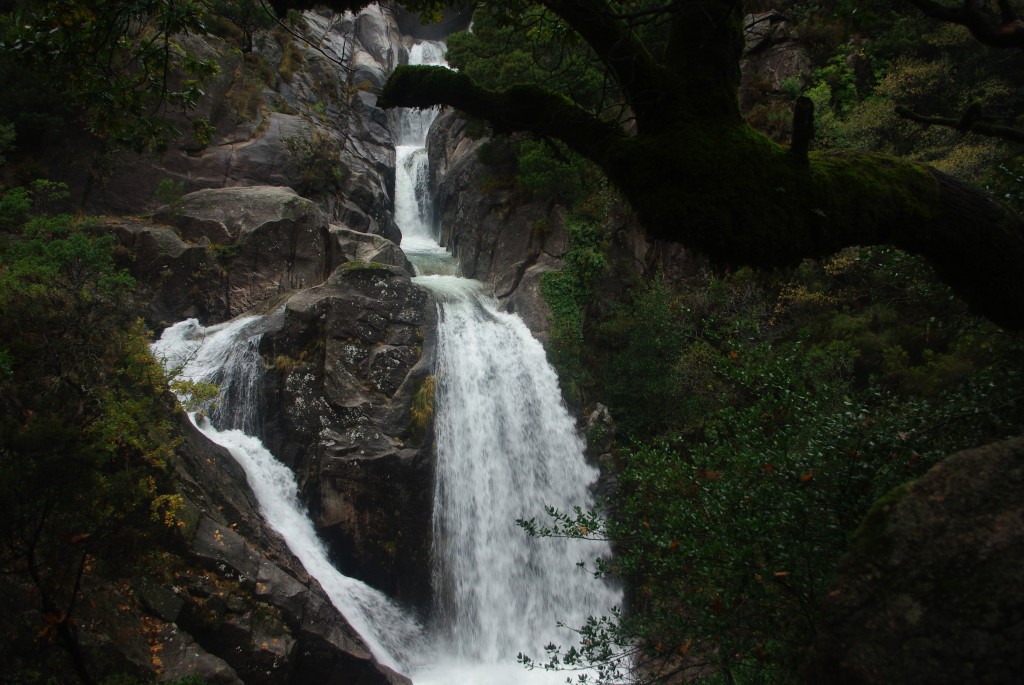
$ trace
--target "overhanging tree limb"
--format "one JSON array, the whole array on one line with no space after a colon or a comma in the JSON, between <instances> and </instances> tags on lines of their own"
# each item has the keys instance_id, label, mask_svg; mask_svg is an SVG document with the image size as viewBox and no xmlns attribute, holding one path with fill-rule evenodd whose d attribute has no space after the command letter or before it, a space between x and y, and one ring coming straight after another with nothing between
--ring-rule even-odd
<instances>
[{"instance_id":1,"label":"overhanging tree limb","mask_svg":"<svg viewBox=\"0 0 1024 685\"><path fill-rule=\"evenodd\" d=\"M441 104L448 105L489 122L496 133L530 132L539 137L557 138L581 155L593 159L604 159L613 143L625 137L623 130L615 124L603 121L561 96L534 85L519 85L504 91L492 91L479 87L463 74L443 67L419 66L403 66L396 69L386 84L378 102L379 107L429 107Z\"/></svg>"},{"instance_id":2,"label":"overhanging tree limb","mask_svg":"<svg viewBox=\"0 0 1024 685\"><path fill-rule=\"evenodd\" d=\"M942 117L937 117L922 115L904 107L897 107L895 111L901 117L917 123L953 128L965 132L971 132L1018 142L1024 142L1024 130L1011 127L994 124L987 122L965 115L958 119Z\"/></svg>"},{"instance_id":3,"label":"overhanging tree limb","mask_svg":"<svg viewBox=\"0 0 1024 685\"><path fill-rule=\"evenodd\" d=\"M655 61L602 0L541 0L536 3L556 13L592 45L624 92L631 88L655 114L656 125L643 125L631 136L614 123L603 121L540 85L518 85L501 92L482 89L464 75L435 67L402 67L387 82L379 102L383 107L450 105L490 122L497 132L525 131L559 140L600 167L635 210L649 236L682 243L722 263L773 266L794 264L804 258L825 256L852 245L889 244L925 257L978 312L1007 328L1024 330L1024 284L1019 277L1024 261L1024 227L1018 217L977 190L922 165L883 155L846 152L795 154L749 128L737 115L738 60L742 37L742 3L738 0L664 1L672 17L670 42L689 56L690 64ZM969 17L969 10L946 10L955 18ZM911 0L936 11L942 7L926 0ZM710 105L694 104L698 96ZM1003 19L1011 17L1004 3Z\"/></svg>"}]
</instances>

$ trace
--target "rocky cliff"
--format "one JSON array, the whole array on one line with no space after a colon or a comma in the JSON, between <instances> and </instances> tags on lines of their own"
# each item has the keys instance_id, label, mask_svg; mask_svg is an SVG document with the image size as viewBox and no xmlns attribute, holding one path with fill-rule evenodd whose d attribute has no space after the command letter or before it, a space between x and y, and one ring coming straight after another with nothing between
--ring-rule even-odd
<instances>
[{"instance_id":1,"label":"rocky cliff","mask_svg":"<svg viewBox=\"0 0 1024 685\"><path fill-rule=\"evenodd\" d=\"M249 311L276 312L261 340L267 381L262 397L260 438L300 476L304 496L339 568L398 597L414 612L429 605L430 500L432 487L431 368L435 308L430 296L411 282L412 267L396 244L401 237L391 216L395 153L386 118L372 95L405 53L393 12L373 5L356 16L306 12L296 29L305 41L275 31L256 36L253 53L244 55L214 37L187 37L193 49L217 58L222 70L194 115L206 116L216 129L208 143L189 136L157 158L125 154L104 161L103 177L92 184L87 202L109 215L102 223L120 239L120 258L137 279L147 321L156 330L191 316L208 326ZM92 611L101 628L82 636L98 671L164 679L194 674L216 683L402 683L406 679L381 666L276 534L263 524L238 464L184 420L176 468L188 513L183 545L167 578L140 580L136 590L105 589ZM125 607L116 617L104 612L111 603Z\"/></svg>"},{"instance_id":2,"label":"rocky cliff","mask_svg":"<svg viewBox=\"0 0 1024 685\"><path fill-rule=\"evenodd\" d=\"M458 258L462 274L491 284L502 309L518 313L537 338L546 341L550 311L538 288L544 274L562 269L564 255L571 246L565 229L566 207L563 203L536 198L516 187L514 162L509 156L486 164L477 154L486 139L467 136L467 124L458 112L446 110L437 117L428 140L432 181L436 197L435 211L441 243ZM625 284L640 275L662 274L671 280L683 280L701 266L699 260L681 245L647 240L633 214L617 204L602 227L608 237L607 259L611 267L600 288L605 295L621 293Z\"/></svg>"},{"instance_id":3,"label":"rocky cliff","mask_svg":"<svg viewBox=\"0 0 1024 685\"><path fill-rule=\"evenodd\" d=\"M901 487L876 503L854 536L824 602L819 632L809 662L807 682L866 685L888 683L967 683L1006 684L1020 682L1024 667L1024 589L1019 580L1024 561L1024 441L1020 438L954 454L917 480Z\"/></svg>"},{"instance_id":4,"label":"rocky cliff","mask_svg":"<svg viewBox=\"0 0 1024 685\"><path fill-rule=\"evenodd\" d=\"M164 203L156 196L161 184L184 194L202 189L259 185L287 186L315 202L331 221L359 231L377 233L399 242L391 213L391 192L394 180L394 148L384 112L375 107L375 91L405 54L392 11L373 5L357 15L307 12L293 29L295 36L281 29L258 33L252 53L241 54L232 44L209 37L184 37L191 49L218 62L221 71L205 89L206 94L187 118L174 114L180 130L190 132L195 119L204 117L214 128L208 138L189 133L160 156L125 153L92 161L89 206L94 210L128 213L149 212Z\"/></svg>"}]
</instances>

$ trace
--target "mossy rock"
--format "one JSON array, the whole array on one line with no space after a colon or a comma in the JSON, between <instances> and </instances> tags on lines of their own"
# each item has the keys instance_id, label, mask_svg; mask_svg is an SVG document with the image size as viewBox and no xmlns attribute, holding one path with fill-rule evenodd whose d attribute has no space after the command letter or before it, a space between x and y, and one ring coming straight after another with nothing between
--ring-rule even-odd
<instances>
[{"instance_id":1,"label":"mossy rock","mask_svg":"<svg viewBox=\"0 0 1024 685\"><path fill-rule=\"evenodd\" d=\"M875 504L854 536L824 602L818 634L808 664L807 683L901 683L905 684L1020 683L1024 670L1024 584L1020 581L1024 560L1024 437L954 454L916 481L900 487Z\"/></svg>"}]
</instances>

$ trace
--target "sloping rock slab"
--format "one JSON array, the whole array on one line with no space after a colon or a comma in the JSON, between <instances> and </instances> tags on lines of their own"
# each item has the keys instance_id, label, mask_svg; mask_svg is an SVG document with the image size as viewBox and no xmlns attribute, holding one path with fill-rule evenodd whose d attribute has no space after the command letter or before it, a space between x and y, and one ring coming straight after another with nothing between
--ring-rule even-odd
<instances>
[{"instance_id":1,"label":"sloping rock slab","mask_svg":"<svg viewBox=\"0 0 1024 685\"><path fill-rule=\"evenodd\" d=\"M234 316L283 291L306 287L323 282L327 274L326 259L327 218L314 203L297 195L291 188L271 186L201 190L187 195L173 207L163 207L154 218L176 228L184 241L210 246L224 267L228 314Z\"/></svg>"},{"instance_id":2,"label":"sloping rock slab","mask_svg":"<svg viewBox=\"0 0 1024 685\"><path fill-rule=\"evenodd\" d=\"M875 504L854 536L824 603L820 629L809 660L806 682L837 684L1021 684L1024 673L1024 439L1020 438L954 454L917 480L894 491Z\"/></svg>"}]
</instances>

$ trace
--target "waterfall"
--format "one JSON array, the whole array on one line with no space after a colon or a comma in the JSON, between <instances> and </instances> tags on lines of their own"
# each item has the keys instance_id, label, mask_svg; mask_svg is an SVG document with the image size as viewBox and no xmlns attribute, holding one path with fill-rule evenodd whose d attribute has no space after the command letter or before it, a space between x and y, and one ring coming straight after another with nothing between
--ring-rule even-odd
<instances>
[{"instance_id":1,"label":"waterfall","mask_svg":"<svg viewBox=\"0 0 1024 685\"><path fill-rule=\"evenodd\" d=\"M263 363L258 350L260 337L280 311L271 317L249 316L206 328L192 318L166 329L160 339L151 346L154 355L183 380L220 383L219 407L207 418L194 414L191 419L210 440L226 448L245 471L248 482L259 503L261 513L269 525L279 533L310 575L317 579L335 606L362 637L379 662L397 670L409 669L409 659L422 653L422 628L384 594L337 571L330 562L327 552L299 498L298 486L292 471L276 459L257 438L247 432L255 427Z\"/></svg>"},{"instance_id":2,"label":"waterfall","mask_svg":"<svg viewBox=\"0 0 1024 685\"><path fill-rule=\"evenodd\" d=\"M515 525L517 518L543 517L546 505L570 512L574 505L586 507L593 502L589 491L599 473L587 463L572 419L562 402L557 378L540 345L518 316L498 311L481 282L448 276L420 276L415 281L431 289L439 302L436 415L437 468L434 503L434 582L437 605L435 620L440 652L448 654L459 669L476 668L476 675L461 682L478 683L479 673L514 661L521 650L543 661L544 645L553 642L567 648L576 644L576 635L555 625L582 626L588 616L602 614L621 601L617 590L595 579L576 563L610 555L608 544L558 538L533 539ZM496 683L534 682L551 674L505 673Z\"/></svg>"},{"instance_id":3,"label":"waterfall","mask_svg":"<svg viewBox=\"0 0 1024 685\"><path fill-rule=\"evenodd\" d=\"M619 590L595 579L577 563L610 556L608 543L555 538L533 539L515 525L517 518L543 518L547 505L569 512L573 506L590 507L597 470L588 464L572 418L562 402L556 374L541 347L518 316L499 311L483 283L446 274L458 272L453 259L437 244L432 228L432 202L426 177L428 162L424 142L435 113L401 108L396 114L397 161L395 215L403 234L402 246L418 270L415 281L433 292L438 303L439 323L436 365L435 438L437 459L433 516L433 663L412 673L416 685L457 683L461 685L563 683L567 674L525 670L515 662L521 651L543 663L546 645L553 642L567 649L577 643L577 634L559 626L582 627L588 616L604 614L622 602ZM443 54L439 48L424 41L424 52Z\"/></svg>"},{"instance_id":4,"label":"waterfall","mask_svg":"<svg viewBox=\"0 0 1024 685\"><path fill-rule=\"evenodd\" d=\"M541 517L547 505L565 510L592 505L590 490L599 474L587 462L571 416L562 402L555 372L547 362L544 351L517 315L500 312L483 283L452 276L454 262L433 238L425 140L436 112L405 110L397 114L398 144L395 214L405 236L402 245L419 270L433 272L415 279L436 295L439 317L435 413L437 462L433 518L433 577L436 600L431 639L425 638L421 627L383 594L335 570L299 498L295 476L254 437L260 424L258 393L263 373L258 340L280 314L244 317L206 328L193 319L168 327L152 352L183 379L217 383L221 388L220 406L208 418L193 414L193 421L212 441L225 447L244 469L263 515L384 665L411 673L416 685L514 685L564 682L567 674L525 670L515 662L521 651L543 662L545 645L575 646L577 635L559 624L575 627L621 603L620 591L595 579L577 563L611 555L607 543L551 538L534 540L516 526L515 519ZM411 50L412 63L443 64L443 46L425 41Z\"/></svg>"},{"instance_id":5,"label":"waterfall","mask_svg":"<svg viewBox=\"0 0 1024 685\"><path fill-rule=\"evenodd\" d=\"M429 164L426 146L430 127L437 116L439 107L424 109L402 109L393 121L394 135L396 142L396 169L394 211L395 220L403 235L402 247L406 252L440 255L445 253L437 244L434 228L432 195L429 186ZM446 66L444 43L432 41L421 41L412 46L409 55L409 64Z\"/></svg>"}]
</instances>

